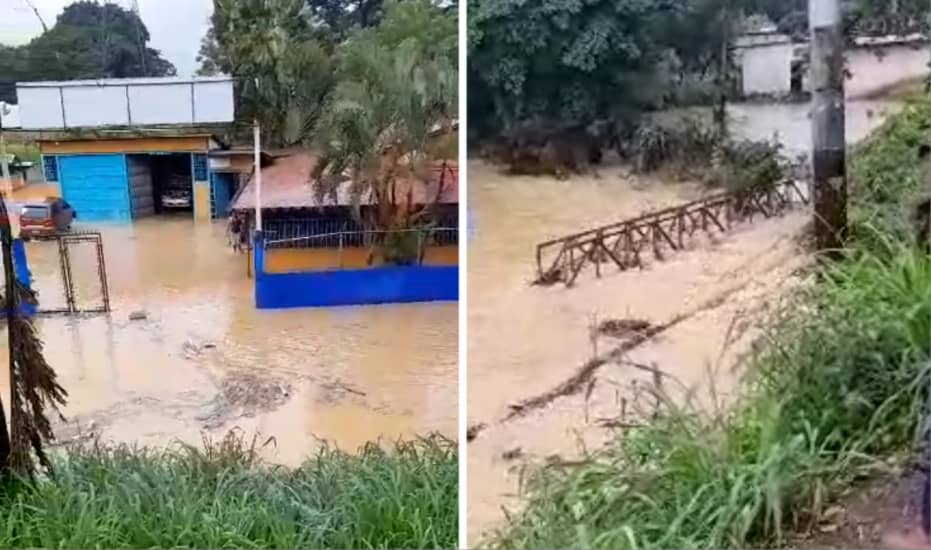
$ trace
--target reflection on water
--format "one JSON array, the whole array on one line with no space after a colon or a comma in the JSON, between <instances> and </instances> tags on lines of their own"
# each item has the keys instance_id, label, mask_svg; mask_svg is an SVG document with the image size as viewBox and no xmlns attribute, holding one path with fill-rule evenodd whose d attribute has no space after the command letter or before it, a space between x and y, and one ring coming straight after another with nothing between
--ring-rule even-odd
<instances>
[{"instance_id":1,"label":"reflection on water","mask_svg":"<svg viewBox=\"0 0 931 550\"><path fill-rule=\"evenodd\" d=\"M58 426L59 437L68 438L77 431L92 428L108 439L163 445L175 438L198 442L202 429L218 435L235 426L276 438L277 450L272 457L286 463L297 463L318 445L314 435L353 450L366 441L438 430L451 436L456 433L457 304L426 304L275 311L259 311L254 308L251 282L246 276L246 257L229 250L222 223L198 223L186 218L153 218L122 226L102 226L113 314L83 318L43 317L35 322L45 343L45 355L70 395L65 414L70 423ZM34 284L45 307L64 304L57 249L53 243L29 243L27 247ZM71 249L77 301L90 304L99 299L93 249L82 244ZM144 320L129 320L130 313L145 312Z\"/></svg>"}]
</instances>

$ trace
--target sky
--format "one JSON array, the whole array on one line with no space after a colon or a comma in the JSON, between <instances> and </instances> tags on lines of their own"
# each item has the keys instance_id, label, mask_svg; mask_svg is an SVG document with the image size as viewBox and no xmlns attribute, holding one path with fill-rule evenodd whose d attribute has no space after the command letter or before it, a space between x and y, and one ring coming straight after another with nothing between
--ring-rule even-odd
<instances>
[{"instance_id":1,"label":"sky","mask_svg":"<svg viewBox=\"0 0 931 550\"><path fill-rule=\"evenodd\" d=\"M207 30L212 9L212 0L138 0L141 16L152 38L149 46L161 51L163 57L175 65L180 76L192 75L197 69L196 58L201 39ZM42 32L41 24L25 0L0 0L0 43L13 45L24 44ZM71 4L74 0L32 0L48 26L52 27L65 6ZM111 0L111 3L119 4L126 8L131 7L131 0Z\"/></svg>"}]
</instances>

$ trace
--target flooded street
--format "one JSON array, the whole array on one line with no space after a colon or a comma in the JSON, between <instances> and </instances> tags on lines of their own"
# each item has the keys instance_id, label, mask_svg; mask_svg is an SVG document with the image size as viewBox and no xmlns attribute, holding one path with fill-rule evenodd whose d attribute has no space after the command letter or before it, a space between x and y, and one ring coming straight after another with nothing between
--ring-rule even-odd
<instances>
[{"instance_id":1,"label":"flooded street","mask_svg":"<svg viewBox=\"0 0 931 550\"><path fill-rule=\"evenodd\" d=\"M481 160L469 164L469 205L473 226L469 249L468 422L488 426L469 445L469 542L473 545L503 521L502 507L517 510L521 464L578 456L580 448L600 446L615 435L608 427L619 418L635 383L650 383L648 374L618 365L604 365L584 392L556 399L547 406L511 420L504 420L516 402L547 392L572 376L589 359L618 345L609 338L592 339L592 326L607 319L639 318L658 325L686 312L689 317L628 354L627 359L640 365L656 365L686 387L703 386L703 406L711 405L707 388L713 385L717 399L725 399L740 377L733 368L752 341L773 300L800 282L794 274L808 259L798 251L795 239L810 216L802 209L781 218L740 226L729 234L695 240L691 250L672 254L663 262L653 261L644 271L606 269L603 278L597 280L591 270L582 273L575 288L529 286L535 274L534 249L539 242L696 198L708 191L695 184L662 182L632 175L625 167L601 167L598 176L576 176L565 182L545 177L509 177ZM740 105L731 110L736 135L764 140L778 134L789 152L806 152L810 141L806 105ZM850 103L848 141L856 141L881 123L885 112L895 112L895 104Z\"/></svg>"},{"instance_id":2,"label":"flooded street","mask_svg":"<svg viewBox=\"0 0 931 550\"><path fill-rule=\"evenodd\" d=\"M69 318L62 316L41 317L35 321L45 345L45 355L70 395L64 413L69 421L55 426L59 439L68 440L88 431L101 434L102 439L163 446L176 438L197 444L204 432L218 438L234 427L275 439L276 447L265 450L269 459L294 466L316 449L320 437L351 451L367 441L439 431L453 437L456 432L457 396L457 305L448 303L267 311L256 311L245 257L227 247L224 223L197 223L186 217L158 217L120 226L94 226L103 233L112 314ZM43 307L63 305L58 254L55 243L28 243L31 272ZM90 304L100 299L96 276L96 261L91 246L79 245L71 251L78 302Z\"/></svg>"}]
</instances>

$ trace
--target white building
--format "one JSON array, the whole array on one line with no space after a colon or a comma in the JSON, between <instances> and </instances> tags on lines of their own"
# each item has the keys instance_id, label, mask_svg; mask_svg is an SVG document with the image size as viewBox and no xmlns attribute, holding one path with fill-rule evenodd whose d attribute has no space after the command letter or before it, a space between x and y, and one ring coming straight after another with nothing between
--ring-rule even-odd
<instances>
[{"instance_id":1,"label":"white building","mask_svg":"<svg viewBox=\"0 0 931 550\"><path fill-rule=\"evenodd\" d=\"M18 105L0 101L0 125L4 128L21 128L19 108Z\"/></svg>"},{"instance_id":2,"label":"white building","mask_svg":"<svg viewBox=\"0 0 931 550\"><path fill-rule=\"evenodd\" d=\"M761 32L740 36L735 46L734 59L740 71L740 91L744 97L765 96L782 97L809 91L807 73L809 46L807 42L793 42L789 36L774 32ZM907 80L923 77L928 74L928 65L931 54L927 47L928 41L922 34L907 36L865 37L855 39L853 46L846 51L846 66L849 74L845 84L846 95L851 98L868 96Z\"/></svg>"}]
</instances>

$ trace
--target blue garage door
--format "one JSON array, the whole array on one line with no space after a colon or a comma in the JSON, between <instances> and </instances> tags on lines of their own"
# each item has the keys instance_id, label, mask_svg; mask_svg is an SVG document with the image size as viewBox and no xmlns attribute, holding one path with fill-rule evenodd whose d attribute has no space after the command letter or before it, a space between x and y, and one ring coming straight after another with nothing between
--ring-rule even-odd
<instances>
[{"instance_id":1,"label":"blue garage door","mask_svg":"<svg viewBox=\"0 0 931 550\"><path fill-rule=\"evenodd\" d=\"M126 161L123 155L64 155L59 157L60 184L64 198L77 212L79 221L131 221L130 197Z\"/></svg>"}]
</instances>

